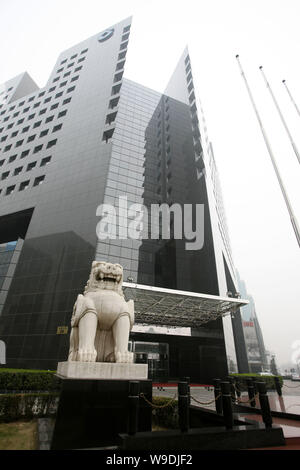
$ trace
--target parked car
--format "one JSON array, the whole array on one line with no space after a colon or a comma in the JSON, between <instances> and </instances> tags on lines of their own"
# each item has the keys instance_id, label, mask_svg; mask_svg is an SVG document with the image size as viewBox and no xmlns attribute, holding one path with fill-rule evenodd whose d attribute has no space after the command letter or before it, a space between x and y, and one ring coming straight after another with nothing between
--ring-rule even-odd
<instances>
[{"instance_id":1,"label":"parked car","mask_svg":"<svg viewBox=\"0 0 300 470\"><path fill-rule=\"evenodd\" d=\"M297 374L292 374L291 380L294 381L300 381L300 376Z\"/></svg>"}]
</instances>

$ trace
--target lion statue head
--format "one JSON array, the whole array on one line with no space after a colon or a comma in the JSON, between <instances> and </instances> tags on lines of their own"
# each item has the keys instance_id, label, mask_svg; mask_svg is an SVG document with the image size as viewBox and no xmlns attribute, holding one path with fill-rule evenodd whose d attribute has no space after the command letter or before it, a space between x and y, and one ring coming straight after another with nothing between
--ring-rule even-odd
<instances>
[{"instance_id":1,"label":"lion statue head","mask_svg":"<svg viewBox=\"0 0 300 470\"><path fill-rule=\"evenodd\" d=\"M106 289L115 291L123 296L122 286L123 280L123 267L119 264L115 264L103 261L95 261L92 263L92 267L89 279L85 288L84 294L90 291L93 291L101 289L105 290Z\"/></svg>"}]
</instances>

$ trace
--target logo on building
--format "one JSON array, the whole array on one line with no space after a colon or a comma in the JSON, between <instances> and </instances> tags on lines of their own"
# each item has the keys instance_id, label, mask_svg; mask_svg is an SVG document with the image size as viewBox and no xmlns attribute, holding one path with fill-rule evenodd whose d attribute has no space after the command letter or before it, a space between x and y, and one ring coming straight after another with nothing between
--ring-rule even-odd
<instances>
[{"instance_id":1,"label":"logo on building","mask_svg":"<svg viewBox=\"0 0 300 470\"><path fill-rule=\"evenodd\" d=\"M0 364L6 364L6 345L4 341L0 340Z\"/></svg>"},{"instance_id":2,"label":"logo on building","mask_svg":"<svg viewBox=\"0 0 300 470\"><path fill-rule=\"evenodd\" d=\"M103 42L107 40L111 37L112 37L113 33L114 33L114 29L113 28L109 28L111 29L108 29L103 32L98 36L98 40L99 42Z\"/></svg>"}]
</instances>

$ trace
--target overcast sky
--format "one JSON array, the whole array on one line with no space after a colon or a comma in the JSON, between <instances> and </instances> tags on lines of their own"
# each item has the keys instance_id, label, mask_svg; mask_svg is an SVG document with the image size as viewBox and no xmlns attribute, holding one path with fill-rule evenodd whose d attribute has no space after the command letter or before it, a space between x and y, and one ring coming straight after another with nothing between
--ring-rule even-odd
<instances>
[{"instance_id":1,"label":"overcast sky","mask_svg":"<svg viewBox=\"0 0 300 470\"><path fill-rule=\"evenodd\" d=\"M300 218L300 167L259 71L258 67L262 65L280 105L296 144L300 148L300 120L281 81L285 80L300 107L300 4L299 0L116 0L112 2L97 0L0 0L1 27L0 32L1 55L0 84L26 70L40 87L44 87L60 52L118 22L133 14L133 19L126 68L126 77L158 91L163 91L185 46L189 47L196 92L202 102L220 176L234 260L236 266L254 298L267 349L275 353L278 364L289 362L293 353L292 343L300 339L299 304L300 252L274 171L234 56L239 55L268 135L299 224Z\"/></svg>"}]
</instances>

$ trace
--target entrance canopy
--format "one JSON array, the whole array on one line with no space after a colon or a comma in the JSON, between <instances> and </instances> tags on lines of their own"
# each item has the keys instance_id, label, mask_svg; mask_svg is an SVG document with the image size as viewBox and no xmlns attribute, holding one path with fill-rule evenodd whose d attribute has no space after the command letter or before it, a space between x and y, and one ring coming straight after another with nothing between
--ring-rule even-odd
<instances>
[{"instance_id":1,"label":"entrance canopy","mask_svg":"<svg viewBox=\"0 0 300 470\"><path fill-rule=\"evenodd\" d=\"M182 291L169 289L137 284L129 282L123 282L123 289L126 300L133 299L135 304L135 322L138 323L165 326L198 327L203 324L234 312L241 307L249 303L249 301L236 298L222 297L192 292Z\"/></svg>"}]
</instances>

